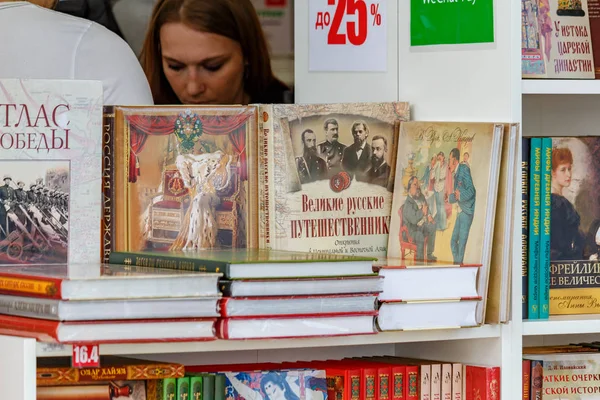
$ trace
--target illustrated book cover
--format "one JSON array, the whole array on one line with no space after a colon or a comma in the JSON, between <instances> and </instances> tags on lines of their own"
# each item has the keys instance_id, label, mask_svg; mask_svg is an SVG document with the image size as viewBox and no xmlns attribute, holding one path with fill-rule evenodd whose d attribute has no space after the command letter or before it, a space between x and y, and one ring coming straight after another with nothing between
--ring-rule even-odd
<instances>
[{"instance_id":1,"label":"illustrated book cover","mask_svg":"<svg viewBox=\"0 0 600 400\"><path fill-rule=\"evenodd\" d=\"M595 192L600 174L600 137L552 137L551 173L550 262L550 314L591 314L600 312L600 285L597 281L597 277L600 272L600 200Z\"/></svg>"},{"instance_id":2,"label":"illustrated book cover","mask_svg":"<svg viewBox=\"0 0 600 400\"><path fill-rule=\"evenodd\" d=\"M150 107L114 107L112 125L114 142L114 184L112 209L104 211L112 216L112 231L120 234L112 236L111 250L123 251L208 249L221 248L256 247L257 225L256 149L257 115L255 106L154 106Z\"/></svg>"},{"instance_id":3,"label":"illustrated book cover","mask_svg":"<svg viewBox=\"0 0 600 400\"><path fill-rule=\"evenodd\" d=\"M388 246L388 256L403 259L411 258L415 261L442 261L457 264L481 264L477 288L481 297L485 299L487 292L500 164L504 125L491 123L443 122L403 122L400 127L396 179L391 216L391 222ZM478 321L482 322L485 306L482 301L478 306Z\"/></svg>"},{"instance_id":4,"label":"illustrated book cover","mask_svg":"<svg viewBox=\"0 0 600 400\"><path fill-rule=\"evenodd\" d=\"M521 0L522 29L522 77L527 78L579 79L594 79L595 75L593 50L592 49L592 35L590 29L590 15L588 9L588 0Z\"/></svg>"},{"instance_id":5,"label":"illustrated book cover","mask_svg":"<svg viewBox=\"0 0 600 400\"><path fill-rule=\"evenodd\" d=\"M230 372L225 372L225 397L234 400L244 400L272 398L278 393L282 400L327 400L327 392L326 375L324 370L315 370L307 369L305 370L256 371Z\"/></svg>"},{"instance_id":6,"label":"illustrated book cover","mask_svg":"<svg viewBox=\"0 0 600 400\"><path fill-rule=\"evenodd\" d=\"M409 119L411 113L407 102L389 103L362 103L295 105L261 105L259 113L260 145L259 188L260 248L323 253L333 253L381 257L386 255L395 167L398 124Z\"/></svg>"},{"instance_id":7,"label":"illustrated book cover","mask_svg":"<svg viewBox=\"0 0 600 400\"><path fill-rule=\"evenodd\" d=\"M72 262L97 262L99 258L100 242L102 128L102 105L103 93L101 83L92 81L26 80L0 79L0 174L3 182L0 190L0 264L54 264Z\"/></svg>"}]
</instances>

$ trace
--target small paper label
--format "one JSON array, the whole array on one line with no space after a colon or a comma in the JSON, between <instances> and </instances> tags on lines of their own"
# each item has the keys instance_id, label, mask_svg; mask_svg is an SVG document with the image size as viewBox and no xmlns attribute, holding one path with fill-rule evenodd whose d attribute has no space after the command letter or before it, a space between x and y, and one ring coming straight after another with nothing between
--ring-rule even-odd
<instances>
[{"instance_id":1,"label":"small paper label","mask_svg":"<svg viewBox=\"0 0 600 400\"><path fill-rule=\"evenodd\" d=\"M73 345L72 362L72 368L91 368L100 366L100 360L99 345L95 344L89 344L85 345Z\"/></svg>"}]
</instances>

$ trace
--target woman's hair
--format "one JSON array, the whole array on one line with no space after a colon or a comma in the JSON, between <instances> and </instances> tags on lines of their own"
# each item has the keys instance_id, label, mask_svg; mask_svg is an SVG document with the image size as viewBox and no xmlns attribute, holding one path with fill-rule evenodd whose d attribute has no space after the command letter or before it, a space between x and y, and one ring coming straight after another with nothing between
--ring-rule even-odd
<instances>
[{"instance_id":1,"label":"woman's hair","mask_svg":"<svg viewBox=\"0 0 600 400\"><path fill-rule=\"evenodd\" d=\"M262 376L260 383L262 391L266 396L265 385L270 382L273 384L278 386L285 392L285 396L287 400L299 400L299 398L291 389L289 385L284 376L274 372L269 372Z\"/></svg>"},{"instance_id":2,"label":"woman's hair","mask_svg":"<svg viewBox=\"0 0 600 400\"><path fill-rule=\"evenodd\" d=\"M573 164L573 157L571 151L567 148L552 148L552 171L555 171L560 165L565 164Z\"/></svg>"},{"instance_id":3,"label":"woman's hair","mask_svg":"<svg viewBox=\"0 0 600 400\"><path fill-rule=\"evenodd\" d=\"M179 22L195 30L224 36L239 43L246 64L243 83L245 92L253 99L257 98L275 79L272 70L266 41L256 12L250 0L159 0L154 7L145 39L141 54L141 62L153 95L155 104L176 104L180 102L167 80L163 70L160 43L160 30L166 23Z\"/></svg>"}]
</instances>

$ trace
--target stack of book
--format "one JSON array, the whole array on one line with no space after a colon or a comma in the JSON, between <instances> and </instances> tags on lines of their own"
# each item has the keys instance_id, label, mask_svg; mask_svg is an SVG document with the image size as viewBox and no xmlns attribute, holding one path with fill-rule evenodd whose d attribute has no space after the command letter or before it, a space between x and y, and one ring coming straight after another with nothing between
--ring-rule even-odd
<instances>
[{"instance_id":1,"label":"stack of book","mask_svg":"<svg viewBox=\"0 0 600 400\"><path fill-rule=\"evenodd\" d=\"M222 272L224 277L219 284L224 296L220 302L220 318L217 324L217 336L222 339L258 339L347 335L376 333L373 320L377 313L377 294L383 289L383 279L373 271L373 258L365 258L336 255L267 250L236 249L195 252L163 252L127 253L113 252L110 256L111 262L117 263Z\"/></svg>"},{"instance_id":2,"label":"stack of book","mask_svg":"<svg viewBox=\"0 0 600 400\"><path fill-rule=\"evenodd\" d=\"M415 262L389 258L385 264L379 267L379 275L385 278L382 292L379 296L380 305L377 320L378 328L383 331L394 330L451 328L477 326L476 310L481 298L477 290L477 283L478 273L481 265L477 264L472 265L435 262Z\"/></svg>"},{"instance_id":3,"label":"stack of book","mask_svg":"<svg viewBox=\"0 0 600 400\"><path fill-rule=\"evenodd\" d=\"M163 396L164 390L164 383L184 377L185 369L182 364L149 361L115 356L101 356L100 367L72 368L69 358L63 357L39 358L37 362L36 379L36 399L41 400L72 399L118 399L157 400L170 399Z\"/></svg>"},{"instance_id":4,"label":"stack of book","mask_svg":"<svg viewBox=\"0 0 600 400\"><path fill-rule=\"evenodd\" d=\"M121 265L95 264L31 265L7 266L0 269L0 334L32 337L45 342L75 343L90 342L96 343L162 341L191 341L215 339L214 331L220 294L218 288L219 273L202 273Z\"/></svg>"}]
</instances>

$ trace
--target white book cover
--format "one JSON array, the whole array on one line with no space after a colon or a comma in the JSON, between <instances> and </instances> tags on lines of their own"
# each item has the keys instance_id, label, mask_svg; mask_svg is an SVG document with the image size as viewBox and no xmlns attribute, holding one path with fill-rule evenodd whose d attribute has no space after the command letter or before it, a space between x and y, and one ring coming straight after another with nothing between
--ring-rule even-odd
<instances>
[{"instance_id":1,"label":"white book cover","mask_svg":"<svg viewBox=\"0 0 600 400\"><path fill-rule=\"evenodd\" d=\"M32 80L0 79L0 214L0 265L17 263L42 264L75 262L82 263L100 261L100 244L102 149L102 108L103 94L101 81Z\"/></svg>"}]
</instances>

